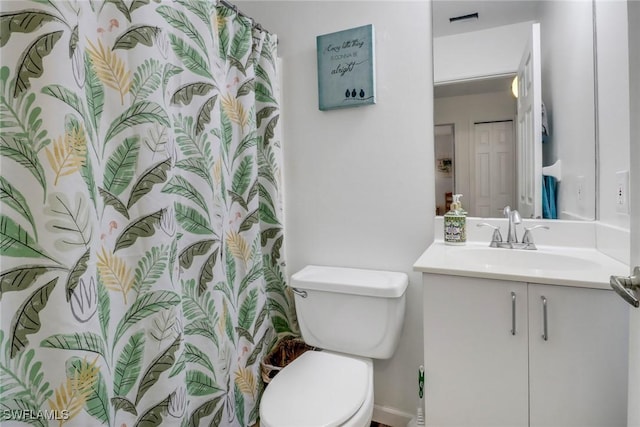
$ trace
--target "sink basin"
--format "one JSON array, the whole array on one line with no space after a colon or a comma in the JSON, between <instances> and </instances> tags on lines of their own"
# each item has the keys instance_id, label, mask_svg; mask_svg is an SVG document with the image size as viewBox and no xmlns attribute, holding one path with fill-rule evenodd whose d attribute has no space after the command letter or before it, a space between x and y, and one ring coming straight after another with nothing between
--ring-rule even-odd
<instances>
[{"instance_id":1,"label":"sink basin","mask_svg":"<svg viewBox=\"0 0 640 427\"><path fill-rule=\"evenodd\" d=\"M464 264L478 265L488 268L494 268L499 267L513 269L539 269L560 271L565 270L593 270L598 268L598 264L592 261L565 254L541 251L542 250L524 250L492 248L465 248L456 255L459 257L464 257Z\"/></svg>"},{"instance_id":2,"label":"sink basin","mask_svg":"<svg viewBox=\"0 0 640 427\"><path fill-rule=\"evenodd\" d=\"M526 250L489 247L487 242L468 242L463 246L450 246L441 241L435 241L414 264L414 270L426 273L492 279L581 287L610 290L610 275L627 275L630 267L605 255L594 248L582 248L563 246L553 246L539 245L537 250Z\"/></svg>"}]
</instances>

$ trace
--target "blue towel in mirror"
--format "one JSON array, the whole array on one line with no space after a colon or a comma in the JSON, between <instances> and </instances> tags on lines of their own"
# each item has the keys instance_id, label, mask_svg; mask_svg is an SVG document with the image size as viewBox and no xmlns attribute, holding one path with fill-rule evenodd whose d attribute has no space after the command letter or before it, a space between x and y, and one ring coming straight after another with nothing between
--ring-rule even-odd
<instances>
[{"instance_id":1,"label":"blue towel in mirror","mask_svg":"<svg viewBox=\"0 0 640 427\"><path fill-rule=\"evenodd\" d=\"M542 191L542 196L543 218L548 219L557 219L557 203L556 199L557 189L557 181L555 177L549 176L543 176Z\"/></svg>"}]
</instances>

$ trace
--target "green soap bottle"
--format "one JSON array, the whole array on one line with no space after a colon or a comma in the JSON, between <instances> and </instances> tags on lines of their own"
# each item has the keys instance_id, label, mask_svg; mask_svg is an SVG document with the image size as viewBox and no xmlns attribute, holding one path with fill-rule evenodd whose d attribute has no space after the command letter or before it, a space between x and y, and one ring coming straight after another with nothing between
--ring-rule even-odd
<instances>
[{"instance_id":1,"label":"green soap bottle","mask_svg":"<svg viewBox=\"0 0 640 427\"><path fill-rule=\"evenodd\" d=\"M450 245L466 245L466 211L463 210L460 200L462 196L461 194L455 194L453 197L453 201L451 204L450 211L444 215L444 243Z\"/></svg>"}]
</instances>

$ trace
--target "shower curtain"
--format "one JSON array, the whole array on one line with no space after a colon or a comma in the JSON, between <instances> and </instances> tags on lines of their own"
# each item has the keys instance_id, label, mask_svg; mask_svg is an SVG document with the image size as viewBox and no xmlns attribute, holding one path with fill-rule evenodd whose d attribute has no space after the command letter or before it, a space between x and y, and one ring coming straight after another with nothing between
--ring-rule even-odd
<instances>
[{"instance_id":1,"label":"shower curtain","mask_svg":"<svg viewBox=\"0 0 640 427\"><path fill-rule=\"evenodd\" d=\"M223 6L199 0L2 1L0 16L0 124L0 203L0 424L10 426L22 421L37 426L247 426L256 422L261 391L260 360L279 335L298 332L291 296L286 289L283 251L281 161L275 36L252 28L252 21Z\"/></svg>"}]
</instances>

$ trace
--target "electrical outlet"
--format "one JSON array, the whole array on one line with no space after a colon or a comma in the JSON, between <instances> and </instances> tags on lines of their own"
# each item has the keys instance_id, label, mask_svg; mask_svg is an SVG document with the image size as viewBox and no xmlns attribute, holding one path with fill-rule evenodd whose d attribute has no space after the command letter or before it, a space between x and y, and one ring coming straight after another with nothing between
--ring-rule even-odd
<instances>
[{"instance_id":1,"label":"electrical outlet","mask_svg":"<svg viewBox=\"0 0 640 427\"><path fill-rule=\"evenodd\" d=\"M616 172L616 212L625 214L629 214L629 172L625 170Z\"/></svg>"}]
</instances>

